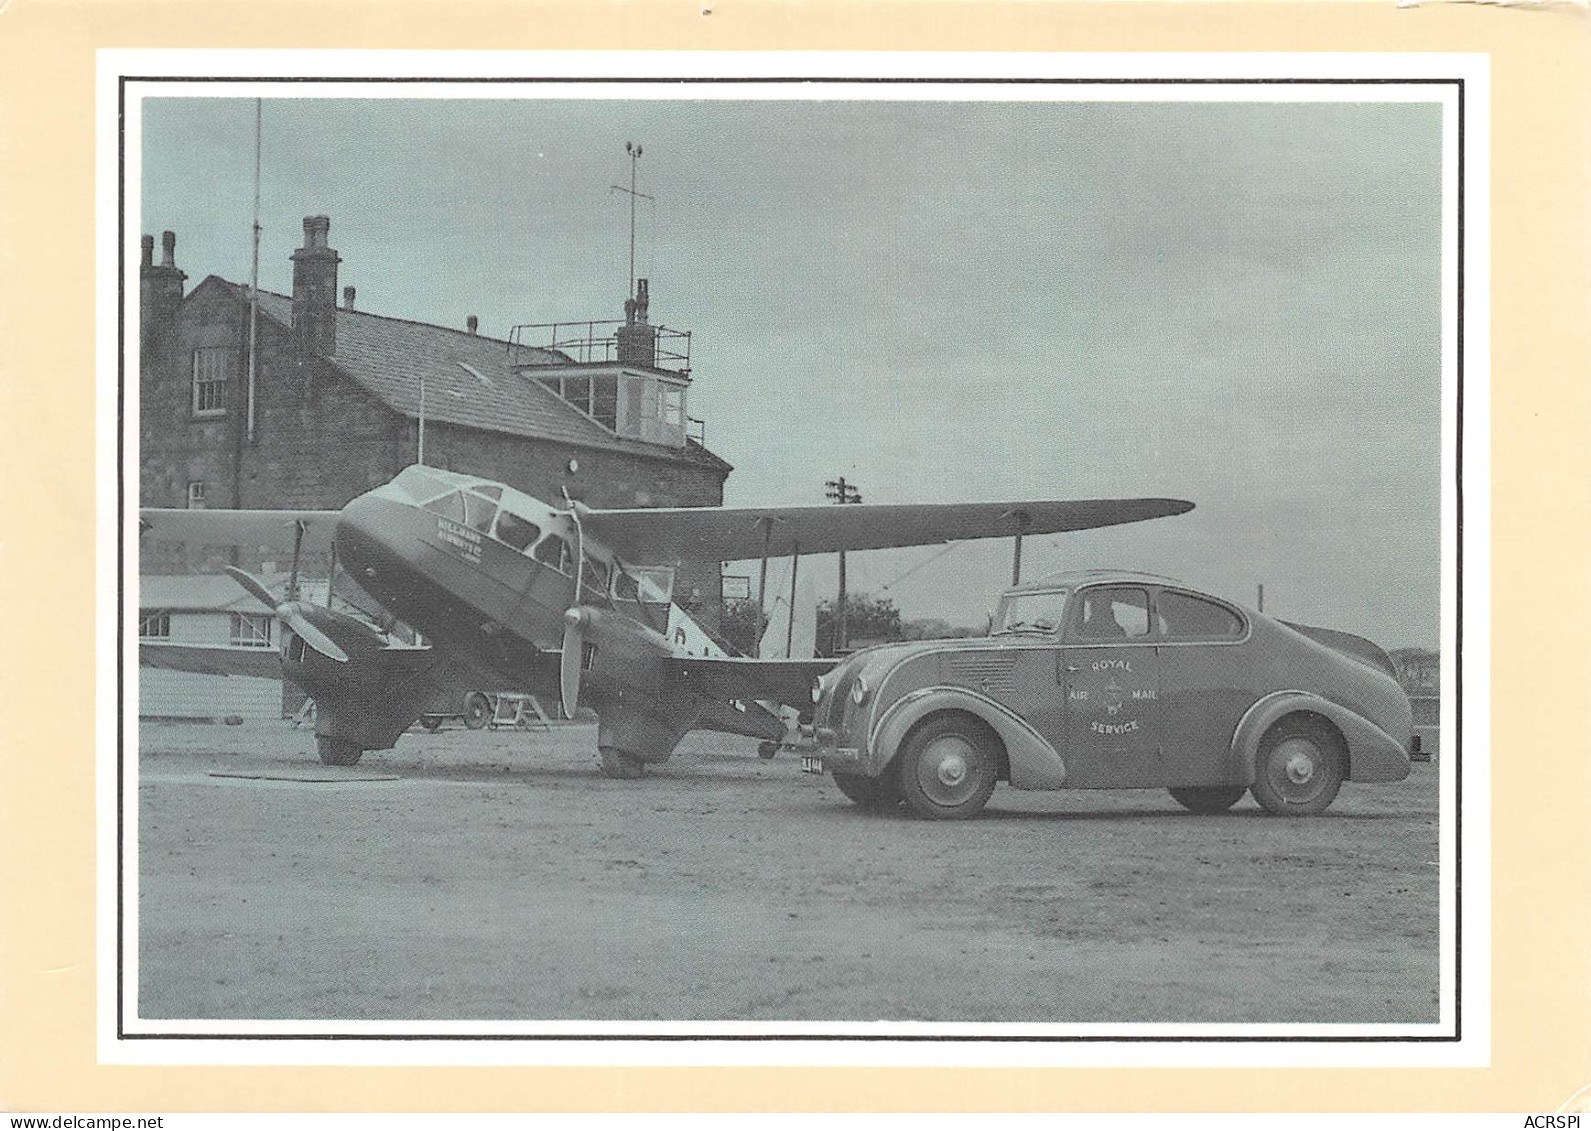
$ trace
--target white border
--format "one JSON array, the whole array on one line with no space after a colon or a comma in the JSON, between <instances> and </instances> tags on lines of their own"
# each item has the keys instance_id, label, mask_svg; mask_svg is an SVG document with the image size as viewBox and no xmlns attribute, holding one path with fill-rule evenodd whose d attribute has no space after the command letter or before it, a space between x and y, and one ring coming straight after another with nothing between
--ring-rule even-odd
<instances>
[{"instance_id":1,"label":"white border","mask_svg":"<svg viewBox=\"0 0 1591 1131\"><path fill-rule=\"evenodd\" d=\"M97 102L98 403L97 714L99 1057L105 1063L525 1064L1146 1066L1485 1066L1490 1060L1489 518L1489 58L1478 54L934 54L926 53L227 51L118 49L99 51ZM1453 1026L1455 774L1440 774L1441 1016L1433 1025L1285 1025L530 1022L163 1022L137 1019L137 757L124 766L124 978L126 1029L143 1035L238 1033L229 1039L119 1040L116 1035L117 735L137 751L137 711L117 723L116 507L117 373L118 85L122 75L194 75L223 79L206 86L141 82L129 86L125 154L129 220L125 235L125 318L129 350L124 411L128 608L137 608L137 380L140 145L140 96L583 98L858 99L1205 101L1424 101L1444 104L1443 367L1443 546L1457 545L1453 415L1456 401L1457 99L1451 85L1068 85L1037 87L845 83L819 85L591 83L504 84L291 83L223 81L232 76L590 78L609 74L635 78L867 77L893 79L1021 78L1146 79L1463 79L1466 83L1465 160L1464 647L1465 655L1463 1040L1399 1044L1377 1038L1450 1035ZM1457 590L1443 568L1441 649L1443 688L1455 688ZM868 1036L854 1041L714 1041L713 1036L797 1034ZM1455 695L1442 698L1443 769L1451 765ZM468 1037L488 1034L572 1039L370 1040L353 1035ZM123 640L128 704L136 704L136 637ZM347 1034L341 1040L247 1040L244 1034ZM691 1035L691 1040L578 1040L602 1034ZM1186 1044L1143 1041L1187 1036L1236 1039ZM970 1043L952 1039L976 1034L1019 1039ZM918 1034L943 1038L929 1043L877 1038ZM1085 1037L1091 1042L1048 1043L1023 1037ZM1363 1038L1351 1043L1297 1041L1324 1036Z\"/></svg>"}]
</instances>

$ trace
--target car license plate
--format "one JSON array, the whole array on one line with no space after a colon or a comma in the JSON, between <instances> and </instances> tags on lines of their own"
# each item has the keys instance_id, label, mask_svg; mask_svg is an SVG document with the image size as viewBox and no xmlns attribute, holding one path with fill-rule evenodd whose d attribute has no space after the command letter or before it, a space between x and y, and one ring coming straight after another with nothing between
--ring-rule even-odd
<instances>
[{"instance_id":1,"label":"car license plate","mask_svg":"<svg viewBox=\"0 0 1591 1131\"><path fill-rule=\"evenodd\" d=\"M818 755L802 754L801 759L801 770L805 773L823 774L824 770L822 758Z\"/></svg>"}]
</instances>

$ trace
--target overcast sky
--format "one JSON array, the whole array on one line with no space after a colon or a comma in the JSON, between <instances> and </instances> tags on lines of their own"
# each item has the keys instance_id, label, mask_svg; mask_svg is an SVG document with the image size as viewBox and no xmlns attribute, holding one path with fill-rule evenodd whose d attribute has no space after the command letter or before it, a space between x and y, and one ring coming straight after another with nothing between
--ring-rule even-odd
<instances>
[{"instance_id":1,"label":"overcast sky","mask_svg":"<svg viewBox=\"0 0 1591 1131\"><path fill-rule=\"evenodd\" d=\"M323 212L362 310L459 326L470 312L495 336L514 323L621 317L628 277L628 202L609 186L628 183L627 139L643 144L638 261L652 288L652 321L695 331L689 413L706 420L708 445L733 464L727 503L822 502L823 480L842 473L875 503L1164 495L1194 500L1190 515L1135 526L1026 541L1024 579L1067 567L1119 566L1169 574L1249 605L1264 582L1267 612L1363 634L1388 647L1437 643L1440 551L1440 108L1429 104L1323 104L337 100L267 100L264 109L262 287L287 292L303 216ZM254 101L185 99L145 101L142 231L174 230L190 287L209 274L248 281ZM851 589L891 595L908 615L979 625L1011 573L1009 541L851 555ZM805 564L832 591L833 558Z\"/></svg>"}]
</instances>

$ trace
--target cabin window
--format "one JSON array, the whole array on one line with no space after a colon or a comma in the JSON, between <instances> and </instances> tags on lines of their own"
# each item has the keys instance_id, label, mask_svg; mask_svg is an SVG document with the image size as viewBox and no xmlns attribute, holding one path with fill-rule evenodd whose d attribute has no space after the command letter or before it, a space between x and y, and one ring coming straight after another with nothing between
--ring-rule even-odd
<instances>
[{"instance_id":1,"label":"cabin window","mask_svg":"<svg viewBox=\"0 0 1591 1131\"><path fill-rule=\"evenodd\" d=\"M583 586L592 596L605 597L608 593L610 581L608 566L604 562L587 555L584 562L583 575Z\"/></svg>"},{"instance_id":2,"label":"cabin window","mask_svg":"<svg viewBox=\"0 0 1591 1131\"><path fill-rule=\"evenodd\" d=\"M411 466L402 471L393 482L393 486L400 489L414 501L422 504L442 493L448 491L451 485L444 479L427 473L425 468L418 466Z\"/></svg>"},{"instance_id":3,"label":"cabin window","mask_svg":"<svg viewBox=\"0 0 1591 1131\"><path fill-rule=\"evenodd\" d=\"M1244 627L1241 618L1225 607L1206 600L1175 592L1160 592L1156 602L1159 631L1162 637L1171 641L1210 641L1233 640L1241 637Z\"/></svg>"},{"instance_id":4,"label":"cabin window","mask_svg":"<svg viewBox=\"0 0 1591 1131\"><path fill-rule=\"evenodd\" d=\"M1098 587L1083 591L1072 618L1070 638L1083 642L1120 640L1147 636L1150 628L1148 596L1146 590L1124 587Z\"/></svg>"},{"instance_id":5,"label":"cabin window","mask_svg":"<svg viewBox=\"0 0 1591 1131\"><path fill-rule=\"evenodd\" d=\"M423 508L458 523L463 523L465 519L465 505L462 493L455 491L425 503Z\"/></svg>"},{"instance_id":6,"label":"cabin window","mask_svg":"<svg viewBox=\"0 0 1591 1131\"><path fill-rule=\"evenodd\" d=\"M540 530L537 525L505 509L499 511L495 535L498 540L519 551L524 552L540 537Z\"/></svg>"},{"instance_id":7,"label":"cabin window","mask_svg":"<svg viewBox=\"0 0 1591 1131\"><path fill-rule=\"evenodd\" d=\"M465 524L482 533L490 532L497 510L497 504L472 491L464 493L465 515Z\"/></svg>"},{"instance_id":8,"label":"cabin window","mask_svg":"<svg viewBox=\"0 0 1591 1131\"><path fill-rule=\"evenodd\" d=\"M636 601L645 603L668 604L671 600L675 570L664 567L653 567L627 570L622 567L616 567L613 576L613 595L617 600Z\"/></svg>"},{"instance_id":9,"label":"cabin window","mask_svg":"<svg viewBox=\"0 0 1591 1131\"><path fill-rule=\"evenodd\" d=\"M171 635L170 614L168 610L154 609L140 611L138 636L144 639L169 639Z\"/></svg>"},{"instance_id":10,"label":"cabin window","mask_svg":"<svg viewBox=\"0 0 1591 1131\"><path fill-rule=\"evenodd\" d=\"M191 403L193 415L197 417L217 417L225 415L227 389L232 367L232 350L227 347L208 347L194 350L192 356L192 376Z\"/></svg>"},{"instance_id":11,"label":"cabin window","mask_svg":"<svg viewBox=\"0 0 1591 1131\"><path fill-rule=\"evenodd\" d=\"M231 618L230 644L235 647L269 648L272 644L271 638L272 616L268 614L232 613Z\"/></svg>"},{"instance_id":12,"label":"cabin window","mask_svg":"<svg viewBox=\"0 0 1591 1131\"><path fill-rule=\"evenodd\" d=\"M187 509L205 509L206 503L206 486L204 481L190 481L187 486Z\"/></svg>"},{"instance_id":13,"label":"cabin window","mask_svg":"<svg viewBox=\"0 0 1591 1131\"><path fill-rule=\"evenodd\" d=\"M571 572L572 555L569 543L559 535L549 535L536 545L531 555L535 560L566 574Z\"/></svg>"}]
</instances>

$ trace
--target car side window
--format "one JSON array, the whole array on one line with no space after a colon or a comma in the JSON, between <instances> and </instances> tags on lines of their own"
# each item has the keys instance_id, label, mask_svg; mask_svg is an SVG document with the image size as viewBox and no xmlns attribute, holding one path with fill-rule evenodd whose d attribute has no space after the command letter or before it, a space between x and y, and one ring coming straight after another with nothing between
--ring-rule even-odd
<instances>
[{"instance_id":1,"label":"car side window","mask_svg":"<svg viewBox=\"0 0 1591 1131\"><path fill-rule=\"evenodd\" d=\"M1148 591L1130 587L1096 587L1084 590L1078 595L1071 620L1069 639L1082 642L1106 642L1148 637L1150 629Z\"/></svg>"},{"instance_id":2,"label":"car side window","mask_svg":"<svg viewBox=\"0 0 1591 1131\"><path fill-rule=\"evenodd\" d=\"M1235 640L1242 636L1244 629L1243 620L1230 610L1213 602L1181 593L1162 591L1156 601L1158 629L1162 638L1169 641L1214 641Z\"/></svg>"}]
</instances>

